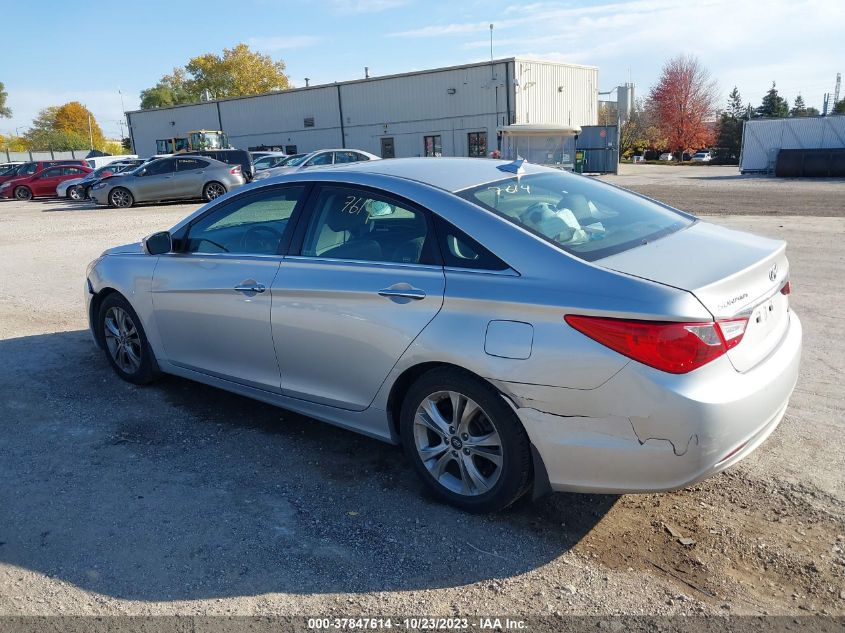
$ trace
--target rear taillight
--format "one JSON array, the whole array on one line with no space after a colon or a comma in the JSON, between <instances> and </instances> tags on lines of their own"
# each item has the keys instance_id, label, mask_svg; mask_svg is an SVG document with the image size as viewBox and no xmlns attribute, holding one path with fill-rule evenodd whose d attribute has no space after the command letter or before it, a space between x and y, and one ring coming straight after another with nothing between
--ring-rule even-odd
<instances>
[{"instance_id":1,"label":"rear taillight","mask_svg":"<svg viewBox=\"0 0 845 633\"><path fill-rule=\"evenodd\" d=\"M566 315L565 320L570 326L596 341L634 360L666 372L677 374L688 373L723 355L741 341L748 321L744 318L702 323L646 321L575 315Z\"/></svg>"},{"instance_id":2,"label":"rear taillight","mask_svg":"<svg viewBox=\"0 0 845 633\"><path fill-rule=\"evenodd\" d=\"M786 281L786 283L781 287L780 292L781 294L785 295L789 295L791 292L791 286L790 281Z\"/></svg>"},{"instance_id":3,"label":"rear taillight","mask_svg":"<svg viewBox=\"0 0 845 633\"><path fill-rule=\"evenodd\" d=\"M237 175L241 174L242 171L241 166L237 165L230 168L230 174Z\"/></svg>"}]
</instances>

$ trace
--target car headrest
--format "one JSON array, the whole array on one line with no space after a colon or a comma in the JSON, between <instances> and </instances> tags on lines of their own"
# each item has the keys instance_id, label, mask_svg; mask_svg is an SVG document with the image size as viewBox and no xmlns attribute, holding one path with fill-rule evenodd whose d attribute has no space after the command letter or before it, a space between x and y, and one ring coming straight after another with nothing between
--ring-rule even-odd
<instances>
[{"instance_id":1,"label":"car headrest","mask_svg":"<svg viewBox=\"0 0 845 633\"><path fill-rule=\"evenodd\" d=\"M365 226L369 220L369 213L363 205L356 207L345 203L347 196L339 195L334 195L327 202L330 208L326 219L326 223L333 231L338 232L351 230L360 227Z\"/></svg>"}]
</instances>

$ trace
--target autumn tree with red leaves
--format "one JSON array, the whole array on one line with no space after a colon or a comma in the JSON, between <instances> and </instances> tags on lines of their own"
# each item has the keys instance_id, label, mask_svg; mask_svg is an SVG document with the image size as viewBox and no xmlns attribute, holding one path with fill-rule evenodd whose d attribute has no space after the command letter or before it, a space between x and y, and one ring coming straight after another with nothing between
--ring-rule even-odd
<instances>
[{"instance_id":1,"label":"autumn tree with red leaves","mask_svg":"<svg viewBox=\"0 0 845 633\"><path fill-rule=\"evenodd\" d=\"M708 147L714 141L714 128L711 122L716 111L716 105L718 98L718 89L708 70L694 56L680 55L669 60L664 66L659 81L651 90L649 96L649 105L657 124L668 142L669 149L680 154L685 151Z\"/></svg>"}]
</instances>

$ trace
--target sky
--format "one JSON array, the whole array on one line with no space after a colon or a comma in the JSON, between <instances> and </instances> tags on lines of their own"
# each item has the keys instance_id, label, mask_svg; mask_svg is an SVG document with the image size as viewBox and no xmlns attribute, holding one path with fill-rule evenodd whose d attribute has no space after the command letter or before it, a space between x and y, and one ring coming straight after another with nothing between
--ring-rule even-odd
<instances>
[{"instance_id":1,"label":"sky","mask_svg":"<svg viewBox=\"0 0 845 633\"><path fill-rule=\"evenodd\" d=\"M24 2L4 2L1 9L5 25L17 25L4 31L0 82L4 82L13 119L0 119L0 133L24 132L42 108L78 99L92 111L108 137L119 138L123 111L138 108L140 91L195 56L244 43L285 63L293 86L303 86L307 76L313 85L363 77L365 65L376 76L490 59L489 24L493 23L493 54L496 58L523 56L598 66L602 92L632 80L638 96L646 96L666 60L681 53L696 55L717 81L723 98L737 85L744 101L758 105L773 81L790 104L800 92L808 106L822 107L823 93L833 92L836 73L845 70L841 42L845 32L845 0L634 0L518 3L511 0L324 0L310 2L270 0L146 0L136 3L42 0L35 5Z\"/></svg>"}]
</instances>

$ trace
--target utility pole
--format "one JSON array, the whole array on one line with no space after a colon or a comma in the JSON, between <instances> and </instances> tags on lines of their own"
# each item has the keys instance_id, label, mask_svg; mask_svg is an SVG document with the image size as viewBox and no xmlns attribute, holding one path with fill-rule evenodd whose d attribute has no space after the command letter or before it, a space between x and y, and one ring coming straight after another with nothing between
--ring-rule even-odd
<instances>
[{"instance_id":1,"label":"utility pole","mask_svg":"<svg viewBox=\"0 0 845 633\"><path fill-rule=\"evenodd\" d=\"M489 25L490 35L490 50L491 72L491 79L495 79L494 65L493 60L493 34L494 24L490 23Z\"/></svg>"},{"instance_id":2,"label":"utility pole","mask_svg":"<svg viewBox=\"0 0 845 633\"><path fill-rule=\"evenodd\" d=\"M93 144L93 136L91 119L91 115L89 113L88 117L89 137L90 145L90 149L93 150L94 149Z\"/></svg>"}]
</instances>

